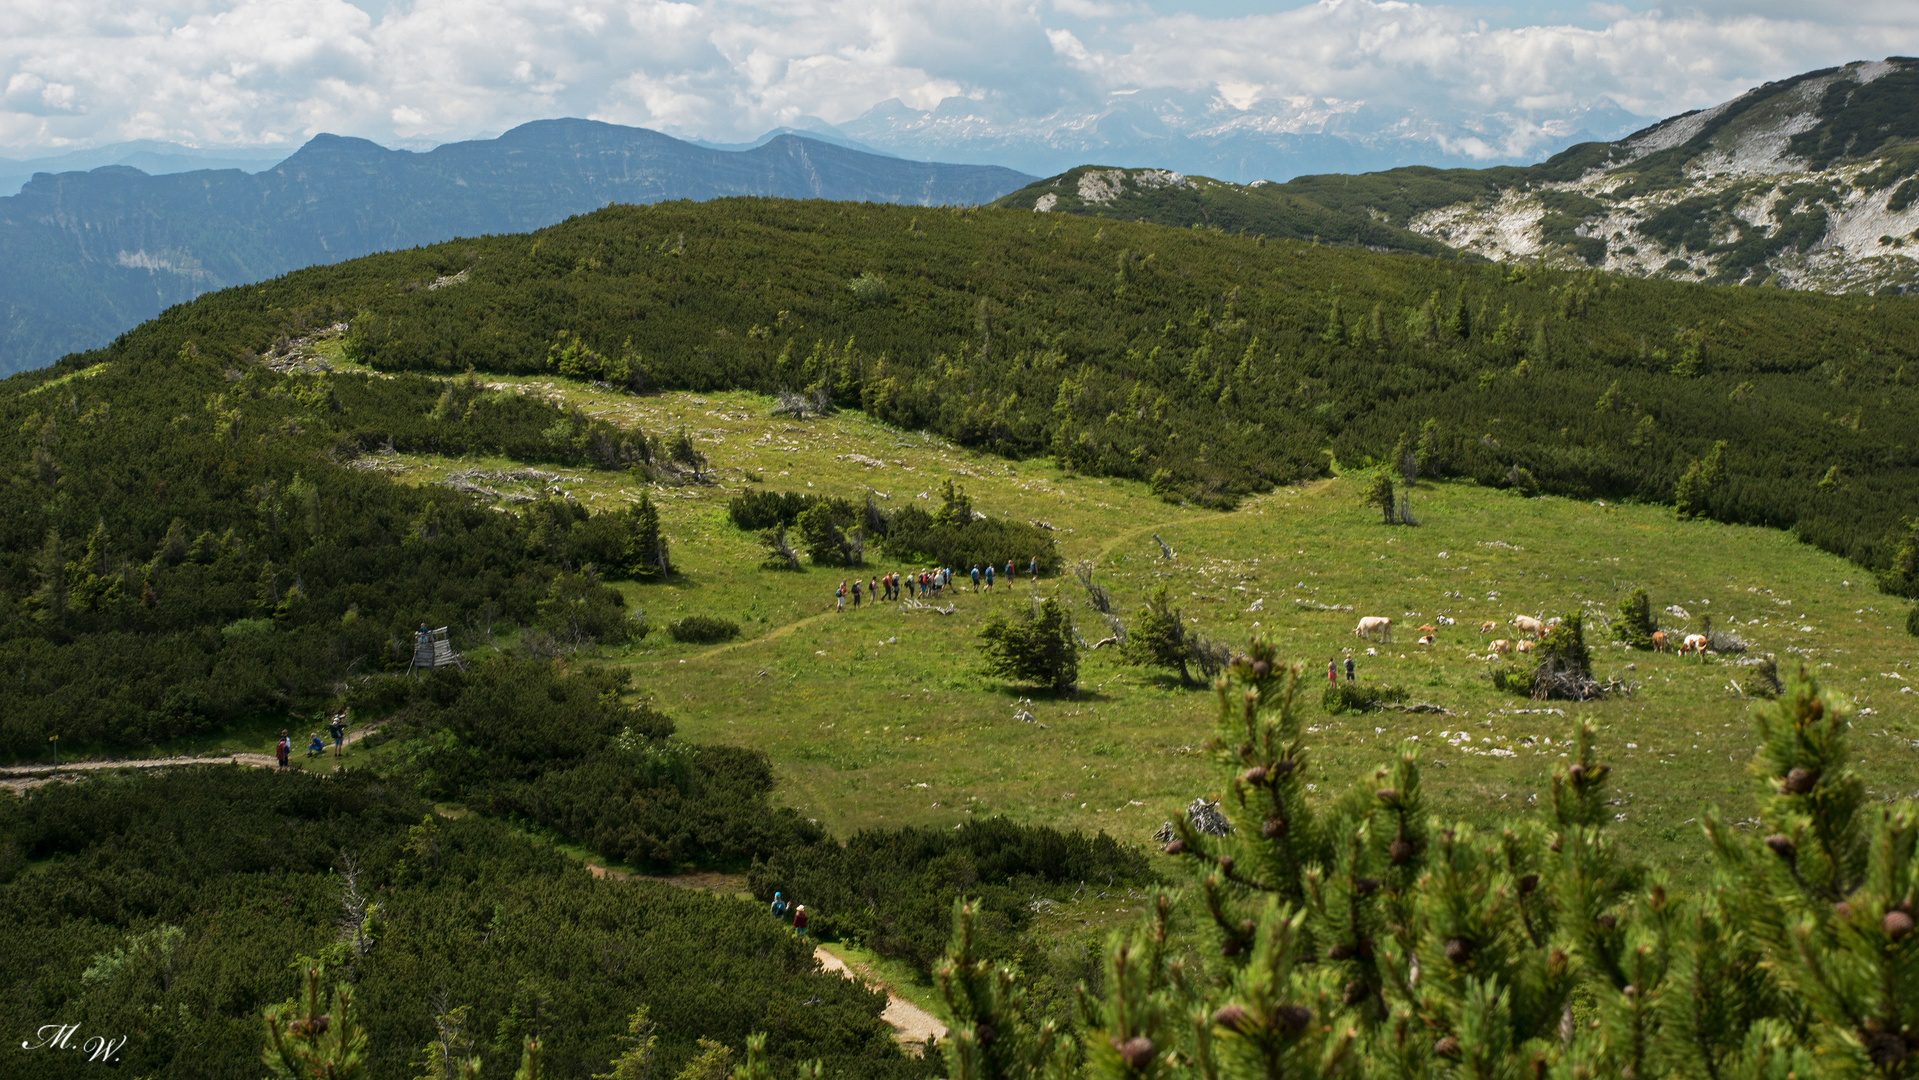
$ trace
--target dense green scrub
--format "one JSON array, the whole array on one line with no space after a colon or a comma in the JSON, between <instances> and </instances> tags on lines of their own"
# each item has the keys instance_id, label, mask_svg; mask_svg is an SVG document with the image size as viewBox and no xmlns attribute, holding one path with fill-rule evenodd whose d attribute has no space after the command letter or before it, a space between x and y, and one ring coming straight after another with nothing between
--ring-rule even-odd
<instances>
[{"instance_id":1,"label":"dense green scrub","mask_svg":"<svg viewBox=\"0 0 1919 1080\"><path fill-rule=\"evenodd\" d=\"M1022 825L991 817L950 830L915 828L858 831L843 846L831 843L789 848L754 866L748 877L756 896L770 900L776 891L798 898L820 913L813 924L822 936L852 938L882 956L902 960L928 975L944 952L950 933L950 912L953 901L965 896L980 903L980 946L993 955L1010 955L1020 949L1020 931L1051 902L1036 898L1086 889L1117 896L1154 884L1155 878L1142 851L1121 845L1103 833L1093 836Z\"/></svg>"},{"instance_id":2,"label":"dense green scrub","mask_svg":"<svg viewBox=\"0 0 1919 1080\"><path fill-rule=\"evenodd\" d=\"M467 672L443 669L421 684L384 683L372 689L403 694L398 701L368 697L364 704L374 712L398 707L380 734L393 742L393 775L409 780L427 797L464 802L502 816L523 817L564 834L609 858L660 870L688 863L735 863L824 838L821 830L789 809L773 810L766 802L775 780L764 753L742 747L689 745L672 739L673 721L649 706L623 704L627 673L587 667L562 678L551 662L502 658Z\"/></svg>"},{"instance_id":3,"label":"dense green scrub","mask_svg":"<svg viewBox=\"0 0 1919 1080\"><path fill-rule=\"evenodd\" d=\"M301 965L327 954L355 987L355 1011L369 1030L372 1076L405 1076L433 1035L436 1012L465 1005L487 1078L511 1075L524 1036L541 1037L550 1076L582 1078L606 1069L633 1009L645 1003L659 1026L662 1075L674 1075L702 1036L739 1047L749 1032L766 1030L776 1059L824 1058L832 1075L917 1077L926 1070L900 1054L882 1020L883 995L817 968L806 945L753 904L660 885L595 881L581 866L482 817L440 818L391 783L358 772L326 779L220 767L48 787L0 804L0 925L5 926L0 1023L23 1037L50 1023L81 1024L80 1036L127 1036L121 1064L132 1075L216 1080L260 1077L261 1008L294 995ZM79 1053L32 1052L8 1049L8 1075L92 1077L102 1068ZM359 894L377 906L369 920L341 927L349 859Z\"/></svg>"},{"instance_id":4,"label":"dense green scrub","mask_svg":"<svg viewBox=\"0 0 1919 1080\"><path fill-rule=\"evenodd\" d=\"M417 624L450 625L467 641L482 639L486 624L550 623L578 637L588 623L610 641L627 636L621 596L584 572L589 563L611 577L645 572L633 550L643 513L594 514L546 502L520 514L499 514L452 490L407 488L365 465L388 448L504 452L533 462L646 466L649 439L515 395L411 376L279 375L245 360L217 361L189 345L160 358L109 360L70 378L40 372L0 389L0 426L11 432L18 466L0 479L0 672L0 754L39 753L55 733L70 745L136 745L221 728L252 715L281 713L335 693L348 677L407 667Z\"/></svg>"},{"instance_id":5,"label":"dense green scrub","mask_svg":"<svg viewBox=\"0 0 1919 1080\"><path fill-rule=\"evenodd\" d=\"M1246 493L1346 464L1391 458L1425 440L1422 470L1573 495L1669 501L1687 468L1724 440L1724 473L1697 505L1707 517L1782 527L1873 568L1893 557L1916 477L1919 303L1719 288L1403 256L1013 211L916 210L810 202L740 200L607 209L529 236L478 239L303 271L266 285L210 295L139 328L105 351L65 362L60 374L103 359L171 368L186 342L217 358L259 348L300 320L351 316L348 352L384 370L438 372L617 371L622 382L693 389L810 389L894 423L1009 455L1051 454L1079 471L1147 480L1168 496L1224 506ZM395 437L471 445L452 412L435 427L413 417ZM462 283L432 290L422 285L463 270Z\"/></svg>"}]
</instances>

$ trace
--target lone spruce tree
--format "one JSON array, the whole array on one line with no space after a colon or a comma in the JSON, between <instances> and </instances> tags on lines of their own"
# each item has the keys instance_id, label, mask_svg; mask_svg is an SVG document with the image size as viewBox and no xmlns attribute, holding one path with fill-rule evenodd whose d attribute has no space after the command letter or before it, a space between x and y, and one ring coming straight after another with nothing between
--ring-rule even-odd
<instances>
[{"instance_id":1,"label":"lone spruce tree","mask_svg":"<svg viewBox=\"0 0 1919 1080\"><path fill-rule=\"evenodd\" d=\"M1141 612L1140 619L1121 644L1121 655L1127 662L1139 666L1176 670L1183 686L1195 685L1188 666L1192 655L1192 644L1181 611L1172 605L1168 588L1162 584L1156 588Z\"/></svg>"},{"instance_id":2,"label":"lone spruce tree","mask_svg":"<svg viewBox=\"0 0 1919 1080\"><path fill-rule=\"evenodd\" d=\"M1070 619L1063 604L1056 598L1049 598L1024 617L1011 620L996 614L981 632L980 646L990 672L1007 678L1038 685L1060 692L1072 689L1077 684L1078 656Z\"/></svg>"}]
</instances>

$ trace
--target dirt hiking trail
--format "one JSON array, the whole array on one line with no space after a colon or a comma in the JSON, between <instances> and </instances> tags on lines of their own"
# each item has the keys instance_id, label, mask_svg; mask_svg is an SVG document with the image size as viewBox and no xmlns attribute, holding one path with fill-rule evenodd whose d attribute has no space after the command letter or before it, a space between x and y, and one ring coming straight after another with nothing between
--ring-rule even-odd
<instances>
[{"instance_id":1,"label":"dirt hiking trail","mask_svg":"<svg viewBox=\"0 0 1919 1080\"><path fill-rule=\"evenodd\" d=\"M948 1029L938 1018L919 1006L901 997L864 965L852 964L822 945L815 945L814 957L826 971L840 974L844 978L864 982L885 992L888 1002L880 1017L894 1028L896 1041L922 1055L930 1040L947 1038ZM658 876L635 874L588 862L584 864L593 877L625 881L652 881L689 889L733 896L747 890L744 875L709 872L669 876Z\"/></svg>"},{"instance_id":2,"label":"dirt hiking trail","mask_svg":"<svg viewBox=\"0 0 1919 1080\"><path fill-rule=\"evenodd\" d=\"M23 765L0 767L0 787L19 794L33 788L58 781L67 782L86 772L124 769L148 769L195 765L234 764L252 767L271 768L278 766L276 758L271 754L243 752L223 755L174 756L157 758L86 760L61 764L56 771L51 765ZM348 747L379 728L377 722L348 732L343 744ZM296 745L294 757L306 751Z\"/></svg>"}]
</instances>

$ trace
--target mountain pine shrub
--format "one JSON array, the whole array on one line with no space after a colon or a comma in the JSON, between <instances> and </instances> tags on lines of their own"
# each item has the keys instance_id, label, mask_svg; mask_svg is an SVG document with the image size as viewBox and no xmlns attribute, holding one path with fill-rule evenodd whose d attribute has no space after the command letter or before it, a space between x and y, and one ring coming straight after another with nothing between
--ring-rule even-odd
<instances>
[{"instance_id":1,"label":"mountain pine shrub","mask_svg":"<svg viewBox=\"0 0 1919 1080\"><path fill-rule=\"evenodd\" d=\"M1110 937L1102 989L1084 994L1082 1044L1070 1053L1021 1020L1019 973L974 957L969 909L962 906L944 978L959 1023L947 1051L951 1075L1025 1080L1038 1077L1138 1078L1681 1077L1865 1078L1919 1076L1916 909L1919 899L1919 819L1910 803L1869 807L1862 782L1848 770L1848 704L1801 668L1777 699L1754 706L1761 748L1752 762L1756 811L1707 812L1703 829L1719 874L1714 886L1694 896L1676 891L1659 868L1637 865L1611 838L1611 769L1599 759L1591 724L1580 723L1542 811L1486 830L1436 820L1423 804L1420 749L1412 744L1340 795L1308 802L1310 767L1300 706L1301 671L1277 664L1270 644L1256 641L1219 681L1216 739L1231 833L1209 836L1181 821L1166 850L1190 868L1203 912L1183 936L1209 942L1209 956L1167 946L1180 909L1163 896L1140 928Z\"/></svg>"}]
</instances>

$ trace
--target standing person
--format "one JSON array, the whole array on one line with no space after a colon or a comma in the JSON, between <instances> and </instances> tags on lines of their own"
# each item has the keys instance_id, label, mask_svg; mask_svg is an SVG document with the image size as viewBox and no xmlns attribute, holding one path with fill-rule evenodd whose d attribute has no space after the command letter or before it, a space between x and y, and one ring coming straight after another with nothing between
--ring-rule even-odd
<instances>
[{"instance_id":1,"label":"standing person","mask_svg":"<svg viewBox=\"0 0 1919 1080\"><path fill-rule=\"evenodd\" d=\"M1006 582L1010 588L1015 578L1015 565L1013 560L1009 558L1004 575Z\"/></svg>"},{"instance_id":2,"label":"standing person","mask_svg":"<svg viewBox=\"0 0 1919 1080\"><path fill-rule=\"evenodd\" d=\"M852 603L855 610L858 610L861 605L862 591L862 583L855 578L852 583Z\"/></svg>"},{"instance_id":3,"label":"standing person","mask_svg":"<svg viewBox=\"0 0 1919 1080\"><path fill-rule=\"evenodd\" d=\"M985 589L990 592L994 583L994 566L989 562L985 568L984 575Z\"/></svg>"},{"instance_id":4,"label":"standing person","mask_svg":"<svg viewBox=\"0 0 1919 1080\"><path fill-rule=\"evenodd\" d=\"M1037 559L1035 555L1029 562L1029 572L1033 582L1037 583L1038 572L1037 565Z\"/></svg>"},{"instance_id":5,"label":"standing person","mask_svg":"<svg viewBox=\"0 0 1919 1080\"><path fill-rule=\"evenodd\" d=\"M330 719L327 729L333 740L336 758L341 757L345 730L345 725L341 716L335 716Z\"/></svg>"},{"instance_id":6,"label":"standing person","mask_svg":"<svg viewBox=\"0 0 1919 1080\"><path fill-rule=\"evenodd\" d=\"M975 564L970 571L974 591L979 593L981 576L979 566Z\"/></svg>"},{"instance_id":7,"label":"standing person","mask_svg":"<svg viewBox=\"0 0 1919 1080\"><path fill-rule=\"evenodd\" d=\"M288 731L284 728L276 745L276 755L279 768L285 768L289 767L290 747L290 739Z\"/></svg>"},{"instance_id":8,"label":"standing person","mask_svg":"<svg viewBox=\"0 0 1919 1080\"><path fill-rule=\"evenodd\" d=\"M1352 684L1355 680L1355 663L1353 658L1349 656L1345 661L1345 667L1346 681Z\"/></svg>"},{"instance_id":9,"label":"standing person","mask_svg":"<svg viewBox=\"0 0 1919 1080\"><path fill-rule=\"evenodd\" d=\"M804 904L796 906L794 911L793 926L798 937L805 938L808 918Z\"/></svg>"},{"instance_id":10,"label":"standing person","mask_svg":"<svg viewBox=\"0 0 1919 1080\"><path fill-rule=\"evenodd\" d=\"M1336 660L1329 660L1328 669L1328 675L1329 683L1333 686L1337 686L1339 681Z\"/></svg>"},{"instance_id":11,"label":"standing person","mask_svg":"<svg viewBox=\"0 0 1919 1080\"><path fill-rule=\"evenodd\" d=\"M784 898L782 892L776 891L770 906L770 913L777 919L785 921L788 903Z\"/></svg>"},{"instance_id":12,"label":"standing person","mask_svg":"<svg viewBox=\"0 0 1919 1080\"><path fill-rule=\"evenodd\" d=\"M844 612L846 591L846 583L843 579L836 592L836 613Z\"/></svg>"}]
</instances>

